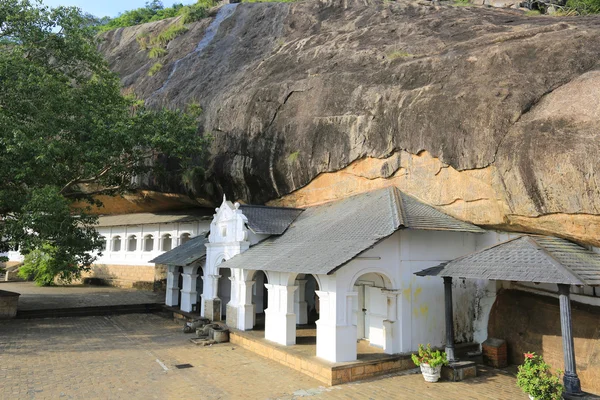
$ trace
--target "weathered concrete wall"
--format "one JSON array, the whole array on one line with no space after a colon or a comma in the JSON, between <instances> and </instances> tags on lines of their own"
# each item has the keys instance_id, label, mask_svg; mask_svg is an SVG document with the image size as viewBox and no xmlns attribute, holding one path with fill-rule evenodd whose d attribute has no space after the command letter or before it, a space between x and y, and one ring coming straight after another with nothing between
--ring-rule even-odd
<instances>
[{"instance_id":1,"label":"weathered concrete wall","mask_svg":"<svg viewBox=\"0 0 600 400\"><path fill-rule=\"evenodd\" d=\"M502 290L498 294L489 319L489 336L504 339L508 343L509 362L519 364L523 362L523 353L533 351L543 356L546 361L556 369L564 369L560 321L559 304L557 299L516 290ZM586 391L600 395L600 307L595 307L572 302L573 320L573 331L578 374L581 380L582 388Z\"/></svg>"},{"instance_id":2,"label":"weathered concrete wall","mask_svg":"<svg viewBox=\"0 0 600 400\"><path fill-rule=\"evenodd\" d=\"M94 264L89 272L82 274L82 281L86 278L98 278L113 286L128 288L154 289L155 283L160 284L156 279L163 270L160 268L157 276L157 267L146 265L134 266L136 265L116 265Z\"/></svg>"}]
</instances>

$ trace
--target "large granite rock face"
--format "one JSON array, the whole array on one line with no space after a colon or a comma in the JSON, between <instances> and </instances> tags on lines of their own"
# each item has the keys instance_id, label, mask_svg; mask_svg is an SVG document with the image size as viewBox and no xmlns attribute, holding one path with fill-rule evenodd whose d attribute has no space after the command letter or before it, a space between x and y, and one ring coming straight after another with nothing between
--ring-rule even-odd
<instances>
[{"instance_id":1,"label":"large granite rock face","mask_svg":"<svg viewBox=\"0 0 600 400\"><path fill-rule=\"evenodd\" d=\"M310 1L295 3L242 3L217 28L214 18L192 24L189 31L171 42L160 72L151 77L146 74L156 60L150 60L135 39L144 32L157 32L178 21L163 21L106 33L101 49L126 86L153 105L179 107L197 101L204 110L202 128L213 135L208 179L196 186L195 195L207 202L218 202L222 194L248 202L304 206L391 184L454 216L486 226L554 234L600 245L600 194L598 173L600 142L600 18L531 18L516 11L431 5L427 3L349 0L328 2ZM216 28L216 35L197 52L198 43ZM223 16L223 8L215 17L218 22ZM180 191L176 186L161 190Z\"/></svg>"}]
</instances>

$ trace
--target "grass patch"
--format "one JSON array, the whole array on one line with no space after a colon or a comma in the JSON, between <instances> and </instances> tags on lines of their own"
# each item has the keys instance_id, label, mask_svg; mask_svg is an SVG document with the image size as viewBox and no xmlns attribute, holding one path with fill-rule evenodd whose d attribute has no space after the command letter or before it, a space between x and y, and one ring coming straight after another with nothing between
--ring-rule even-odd
<instances>
[{"instance_id":1,"label":"grass patch","mask_svg":"<svg viewBox=\"0 0 600 400\"><path fill-rule=\"evenodd\" d=\"M161 70L163 66L164 65L159 62L157 62L149 69L148 74L148 76L152 76L154 75Z\"/></svg>"},{"instance_id":2,"label":"grass patch","mask_svg":"<svg viewBox=\"0 0 600 400\"><path fill-rule=\"evenodd\" d=\"M386 56L389 60L393 60L401 58L409 58L415 56L405 51L395 51L390 53Z\"/></svg>"},{"instance_id":3,"label":"grass patch","mask_svg":"<svg viewBox=\"0 0 600 400\"><path fill-rule=\"evenodd\" d=\"M174 24L176 25L172 25L166 29L150 39L150 44L153 46L165 46L172 40L188 31L188 28L184 26L179 24Z\"/></svg>"},{"instance_id":4,"label":"grass patch","mask_svg":"<svg viewBox=\"0 0 600 400\"><path fill-rule=\"evenodd\" d=\"M574 11L578 15L600 14L600 0L567 0L565 11L570 12Z\"/></svg>"},{"instance_id":5,"label":"grass patch","mask_svg":"<svg viewBox=\"0 0 600 400\"><path fill-rule=\"evenodd\" d=\"M529 10L525 12L526 17L527 16L540 16L541 14L542 13L538 10Z\"/></svg>"},{"instance_id":6,"label":"grass patch","mask_svg":"<svg viewBox=\"0 0 600 400\"><path fill-rule=\"evenodd\" d=\"M287 159L288 163L292 163L294 162L298 159L299 155L299 151L296 151L288 155Z\"/></svg>"},{"instance_id":7,"label":"grass patch","mask_svg":"<svg viewBox=\"0 0 600 400\"><path fill-rule=\"evenodd\" d=\"M161 47L152 47L149 52L148 55L148 57L152 59L161 57L167 54L167 50Z\"/></svg>"},{"instance_id":8,"label":"grass patch","mask_svg":"<svg viewBox=\"0 0 600 400\"><path fill-rule=\"evenodd\" d=\"M144 33L142 34L141 34L136 37L136 41L138 44L141 50L146 50L149 48L150 44L150 37L149 33Z\"/></svg>"}]
</instances>

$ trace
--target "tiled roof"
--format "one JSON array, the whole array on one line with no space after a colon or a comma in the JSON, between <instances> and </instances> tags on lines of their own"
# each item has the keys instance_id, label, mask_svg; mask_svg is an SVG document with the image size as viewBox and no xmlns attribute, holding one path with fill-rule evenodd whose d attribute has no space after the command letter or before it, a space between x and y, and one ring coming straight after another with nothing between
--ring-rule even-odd
<instances>
[{"instance_id":1,"label":"tiled roof","mask_svg":"<svg viewBox=\"0 0 600 400\"><path fill-rule=\"evenodd\" d=\"M222 264L222 267L319 274L330 273L401 228L471 232L485 232L472 224L459 221L428 206L394 188L386 188L357 195L341 200L309 208L300 214L283 235L269 238Z\"/></svg>"},{"instance_id":2,"label":"tiled roof","mask_svg":"<svg viewBox=\"0 0 600 400\"><path fill-rule=\"evenodd\" d=\"M524 235L519 237L485 249L416 273L420 276L433 276L530 282L571 284L580 285L600 285L600 255L569 241L555 237L532 235Z\"/></svg>"},{"instance_id":3,"label":"tiled roof","mask_svg":"<svg viewBox=\"0 0 600 400\"><path fill-rule=\"evenodd\" d=\"M166 265L183 266L189 265L206 255L206 248L205 244L209 242L206 236L206 231L201 234L189 240L185 243L176 247L149 261L151 263Z\"/></svg>"},{"instance_id":4,"label":"tiled roof","mask_svg":"<svg viewBox=\"0 0 600 400\"><path fill-rule=\"evenodd\" d=\"M241 205L240 208L248 220L248 227L255 233L259 234L282 235L292 222L302 213L303 209L294 208L274 207L250 205Z\"/></svg>"},{"instance_id":5,"label":"tiled roof","mask_svg":"<svg viewBox=\"0 0 600 400\"><path fill-rule=\"evenodd\" d=\"M134 225L150 224L169 223L177 223L194 222L203 220L210 221L212 218L213 209L198 209L178 211L154 213L138 213L115 215L100 216L98 222L98 227L120 226L125 225L129 226Z\"/></svg>"}]
</instances>

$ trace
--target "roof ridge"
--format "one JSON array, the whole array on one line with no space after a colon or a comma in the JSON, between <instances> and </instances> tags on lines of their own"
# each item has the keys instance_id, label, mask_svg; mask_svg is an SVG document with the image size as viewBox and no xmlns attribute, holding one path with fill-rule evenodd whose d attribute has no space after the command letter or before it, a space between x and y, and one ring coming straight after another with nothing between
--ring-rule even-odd
<instances>
[{"instance_id":1,"label":"roof ridge","mask_svg":"<svg viewBox=\"0 0 600 400\"><path fill-rule=\"evenodd\" d=\"M529 235L525 235L525 237L544 253L551 261L561 267L561 272L565 277L570 278L574 278L579 281L582 286L586 282L568 266L560 262L552 253L539 243L535 239L535 237ZM547 238L553 238L560 239L552 236L541 236Z\"/></svg>"},{"instance_id":2,"label":"roof ridge","mask_svg":"<svg viewBox=\"0 0 600 400\"><path fill-rule=\"evenodd\" d=\"M404 206L404 202L402 198L402 193L397 187L393 186L391 188L392 212L397 221L393 221L398 230L401 226L408 227L408 220L406 215L406 211Z\"/></svg>"}]
</instances>

